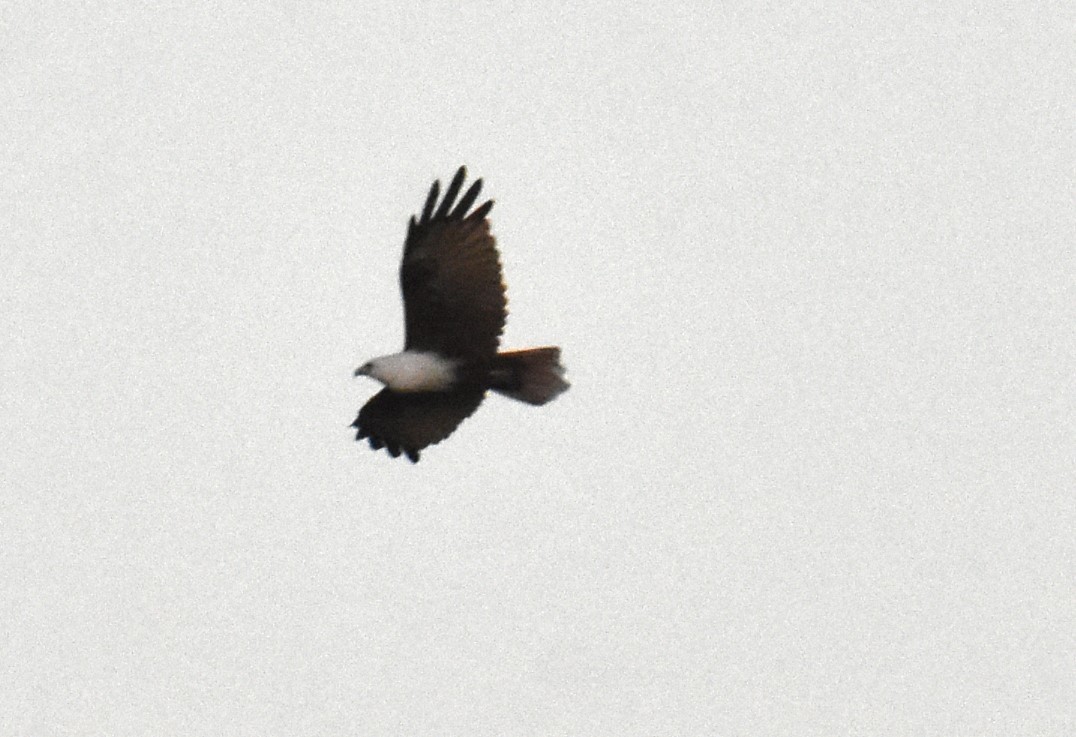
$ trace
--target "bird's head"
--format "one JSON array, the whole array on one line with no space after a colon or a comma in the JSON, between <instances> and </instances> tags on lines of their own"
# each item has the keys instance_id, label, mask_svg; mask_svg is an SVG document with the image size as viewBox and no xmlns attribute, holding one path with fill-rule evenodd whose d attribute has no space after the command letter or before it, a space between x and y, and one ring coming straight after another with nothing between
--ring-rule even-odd
<instances>
[{"instance_id":1,"label":"bird's head","mask_svg":"<svg viewBox=\"0 0 1076 737\"><path fill-rule=\"evenodd\" d=\"M376 380L396 392L416 392L443 391L452 387L455 379L456 366L454 362L430 353L405 351L372 359L354 371L354 376L367 376Z\"/></svg>"},{"instance_id":2,"label":"bird's head","mask_svg":"<svg viewBox=\"0 0 1076 737\"><path fill-rule=\"evenodd\" d=\"M367 376L387 386L391 383L394 375L394 371L395 363L392 356L385 356L369 360L354 371L354 377Z\"/></svg>"},{"instance_id":3,"label":"bird's head","mask_svg":"<svg viewBox=\"0 0 1076 737\"><path fill-rule=\"evenodd\" d=\"M368 376L372 378L377 378L376 374L375 361L369 361L354 370L354 377L364 376Z\"/></svg>"}]
</instances>

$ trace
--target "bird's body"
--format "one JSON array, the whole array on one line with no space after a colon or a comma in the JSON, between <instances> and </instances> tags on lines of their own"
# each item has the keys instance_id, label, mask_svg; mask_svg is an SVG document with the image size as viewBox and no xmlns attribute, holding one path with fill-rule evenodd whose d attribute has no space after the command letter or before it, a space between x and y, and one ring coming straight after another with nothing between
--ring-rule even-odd
<instances>
[{"instance_id":1,"label":"bird's body","mask_svg":"<svg viewBox=\"0 0 1076 737\"><path fill-rule=\"evenodd\" d=\"M392 391L399 393L411 393L431 391L445 391L451 389L456 381L458 362L447 359L431 352L404 351L374 359L356 370L356 375L366 375L379 381Z\"/></svg>"},{"instance_id":2,"label":"bird's body","mask_svg":"<svg viewBox=\"0 0 1076 737\"><path fill-rule=\"evenodd\" d=\"M411 217L399 275L404 301L406 334L404 351L371 360L354 372L380 381L386 387L365 404L352 426L357 430L356 439L368 438L373 449L386 448L393 457L404 453L415 463L422 449L444 439L478 407L488 389L537 406L546 403L568 388L559 359L559 348L547 347L498 353L499 340L507 314L505 292L497 250L486 218L493 204L490 200L468 214L481 189L481 180L475 181L456 205L455 201L467 172L460 167L438 207L440 183L434 182L419 219Z\"/></svg>"}]
</instances>

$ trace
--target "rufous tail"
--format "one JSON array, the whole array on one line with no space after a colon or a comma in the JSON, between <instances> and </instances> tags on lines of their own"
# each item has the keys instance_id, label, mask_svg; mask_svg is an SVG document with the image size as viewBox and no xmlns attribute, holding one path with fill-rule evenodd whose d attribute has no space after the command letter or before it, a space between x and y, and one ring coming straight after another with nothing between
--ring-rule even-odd
<instances>
[{"instance_id":1,"label":"rufous tail","mask_svg":"<svg viewBox=\"0 0 1076 737\"><path fill-rule=\"evenodd\" d=\"M490 375L491 389L506 396L534 405L541 405L550 401L570 387L569 383L563 379L565 370L559 361L560 353L559 347L541 347L529 349L498 353Z\"/></svg>"}]
</instances>

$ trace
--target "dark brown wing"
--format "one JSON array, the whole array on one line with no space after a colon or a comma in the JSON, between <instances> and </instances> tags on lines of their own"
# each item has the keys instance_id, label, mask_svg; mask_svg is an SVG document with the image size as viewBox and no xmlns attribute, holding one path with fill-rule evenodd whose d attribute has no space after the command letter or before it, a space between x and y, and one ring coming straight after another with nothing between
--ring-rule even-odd
<instances>
[{"instance_id":1,"label":"dark brown wing","mask_svg":"<svg viewBox=\"0 0 1076 737\"><path fill-rule=\"evenodd\" d=\"M452 358L490 358L496 353L506 316L505 288L495 243L486 217L494 203L487 201L467 216L481 189L481 179L475 181L456 205L456 199L466 175L465 167L460 167L438 207L440 183L434 182L420 218L411 217L400 273L405 312L405 350L430 351Z\"/></svg>"},{"instance_id":2,"label":"dark brown wing","mask_svg":"<svg viewBox=\"0 0 1076 737\"><path fill-rule=\"evenodd\" d=\"M356 440L368 437L371 448L376 450L384 447L395 458L403 452L413 462L418 462L420 450L448 437L462 421L472 414L483 400L484 390L467 389L448 392L414 393L397 393L384 388L364 405L352 426L357 429Z\"/></svg>"}]
</instances>

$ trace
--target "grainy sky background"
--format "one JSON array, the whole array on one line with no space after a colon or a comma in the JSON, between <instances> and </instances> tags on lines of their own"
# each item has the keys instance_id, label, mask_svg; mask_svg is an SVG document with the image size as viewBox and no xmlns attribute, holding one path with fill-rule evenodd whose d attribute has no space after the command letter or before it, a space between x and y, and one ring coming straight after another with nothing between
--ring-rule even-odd
<instances>
[{"instance_id":1,"label":"grainy sky background","mask_svg":"<svg viewBox=\"0 0 1076 737\"><path fill-rule=\"evenodd\" d=\"M7 735L835 735L1071 735L1076 729L1076 403L1073 10L1068 3L973 4L647 3L13 2L0 9L0 733ZM463 163L486 181L510 292L507 346L560 343L574 388L541 411L495 397L416 467L354 443L347 425L377 385L350 375L365 358L400 348L403 324L395 274L406 223L432 181Z\"/></svg>"}]
</instances>

